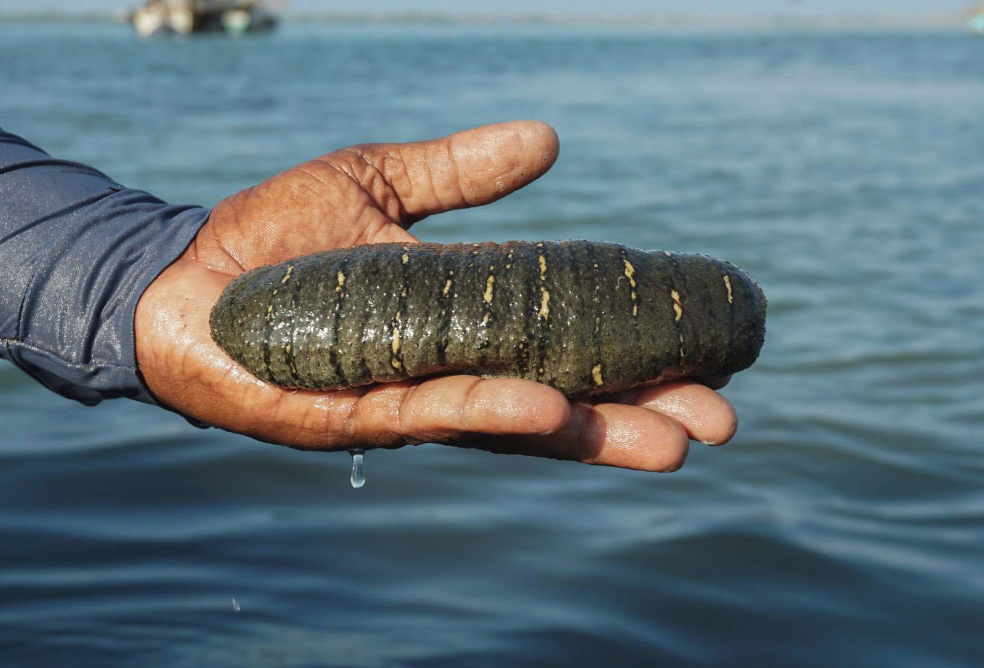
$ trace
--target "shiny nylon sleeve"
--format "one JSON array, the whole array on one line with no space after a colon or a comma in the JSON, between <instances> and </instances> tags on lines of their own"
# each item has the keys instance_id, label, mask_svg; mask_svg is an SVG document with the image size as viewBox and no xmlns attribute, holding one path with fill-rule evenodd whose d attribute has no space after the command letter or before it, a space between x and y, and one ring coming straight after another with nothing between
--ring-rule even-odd
<instances>
[{"instance_id":1,"label":"shiny nylon sleeve","mask_svg":"<svg viewBox=\"0 0 984 668\"><path fill-rule=\"evenodd\" d=\"M56 393L92 405L108 398L126 397L157 404L138 373L135 355L134 318L138 300L149 284L186 249L211 212L203 207L170 205L143 191L126 188L95 169L77 163L55 159L23 139L0 130L0 354Z\"/></svg>"}]
</instances>

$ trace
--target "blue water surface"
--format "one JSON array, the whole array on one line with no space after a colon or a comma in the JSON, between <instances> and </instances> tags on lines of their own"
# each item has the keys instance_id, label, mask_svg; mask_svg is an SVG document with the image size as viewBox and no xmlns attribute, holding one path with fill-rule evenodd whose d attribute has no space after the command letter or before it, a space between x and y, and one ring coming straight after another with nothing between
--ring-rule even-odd
<instances>
[{"instance_id":1,"label":"blue water surface","mask_svg":"<svg viewBox=\"0 0 984 668\"><path fill-rule=\"evenodd\" d=\"M260 38L139 41L123 26L0 24L0 125L57 155L97 166L118 180L178 203L211 203L316 154L356 142L420 140L492 121L537 117L555 125L564 145L559 163L541 182L493 206L431 218L414 229L427 241L461 241L581 237L718 255L749 269L770 297L769 334L761 360L724 390L740 412L741 431L724 449L695 446L685 469L672 475L653 475L431 446L367 454L365 489L348 487L348 455L301 453L213 430L198 431L170 413L120 400L89 409L50 394L5 362L0 371L0 666L283 666L811 666L977 668L984 662L984 40L957 32L674 31L554 28L293 25Z\"/></svg>"}]
</instances>

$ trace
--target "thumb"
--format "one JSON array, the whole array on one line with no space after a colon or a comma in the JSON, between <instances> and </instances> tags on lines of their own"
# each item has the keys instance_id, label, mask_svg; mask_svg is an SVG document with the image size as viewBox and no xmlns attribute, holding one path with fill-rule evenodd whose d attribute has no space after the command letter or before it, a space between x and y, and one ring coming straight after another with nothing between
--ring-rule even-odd
<instances>
[{"instance_id":1,"label":"thumb","mask_svg":"<svg viewBox=\"0 0 984 668\"><path fill-rule=\"evenodd\" d=\"M377 144L358 147L363 156L379 170L400 199L403 210L411 222L429 215L456 209L482 205L498 200L542 176L556 161L559 151L559 140L553 128L541 121L515 121L470 129L440 139L404 144Z\"/></svg>"}]
</instances>

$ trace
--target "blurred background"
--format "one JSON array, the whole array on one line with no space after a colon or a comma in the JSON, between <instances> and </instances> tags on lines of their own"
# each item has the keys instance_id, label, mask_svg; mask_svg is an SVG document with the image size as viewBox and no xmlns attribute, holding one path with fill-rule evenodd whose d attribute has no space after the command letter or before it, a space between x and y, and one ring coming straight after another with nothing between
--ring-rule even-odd
<instances>
[{"instance_id":1,"label":"blurred background","mask_svg":"<svg viewBox=\"0 0 984 668\"><path fill-rule=\"evenodd\" d=\"M686 468L672 475L653 475L426 445L366 455L367 485L350 489L348 455L300 453L221 432L196 430L169 413L125 401L86 408L49 393L5 362L0 364L0 658L2 666L643 666L891 666L976 667L984 664L984 461L980 436L984 426L984 36L984 20L962 1L705 2L500 0L494 7L448 2L301 2L275 7L198 8L189 37L169 14L149 40L138 37L129 8L98 0L0 0L0 125L58 156L94 165L121 182L177 203L208 204L305 159L356 142L417 140L507 119L538 118L554 124L562 140L561 160L541 181L496 205L427 219L414 230L430 241L585 238L711 254L734 261L758 278L771 302L762 360L724 390L742 418L738 436L723 449L694 446Z\"/></svg>"}]
</instances>

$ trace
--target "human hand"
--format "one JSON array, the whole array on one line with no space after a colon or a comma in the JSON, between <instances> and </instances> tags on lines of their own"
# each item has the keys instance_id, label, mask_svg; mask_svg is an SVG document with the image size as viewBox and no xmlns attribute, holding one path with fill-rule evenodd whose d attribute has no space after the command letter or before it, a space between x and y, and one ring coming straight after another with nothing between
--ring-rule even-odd
<instances>
[{"instance_id":1,"label":"human hand","mask_svg":"<svg viewBox=\"0 0 984 668\"><path fill-rule=\"evenodd\" d=\"M460 375L371 385L349 390L317 392L282 389L258 380L228 357L211 339L208 318L211 309L228 283L242 272L305 254L366 243L417 243L407 228L429 215L492 202L537 179L550 168L558 156L558 139L550 126L536 122L514 122L474 129L429 142L365 145L339 150L298 166L221 201L186 252L149 286L138 305L135 321L138 367L151 391L163 403L207 423L262 440L302 449L339 450L360 447L397 447L409 443L434 442L651 471L673 471L683 464L690 439L719 445L729 440L737 426L732 405L708 386L694 381L681 381L572 402L548 386L520 379L485 379Z\"/></svg>"}]
</instances>

